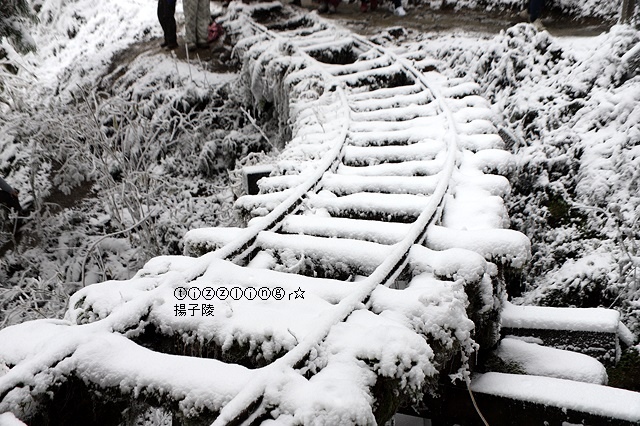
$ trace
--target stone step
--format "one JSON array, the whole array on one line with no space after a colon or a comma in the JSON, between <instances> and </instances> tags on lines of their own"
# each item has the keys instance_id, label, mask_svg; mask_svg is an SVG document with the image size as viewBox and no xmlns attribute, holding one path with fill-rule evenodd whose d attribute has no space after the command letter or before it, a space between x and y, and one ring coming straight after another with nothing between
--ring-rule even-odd
<instances>
[{"instance_id":1,"label":"stone step","mask_svg":"<svg viewBox=\"0 0 640 426\"><path fill-rule=\"evenodd\" d=\"M518 306L507 302L503 308L501 321L502 327L501 331L502 335L527 336L536 338L546 346L578 352L594 357L606 365L614 365L619 359L622 345L629 346L633 344L634 336L620 320L620 313L616 310L601 308L568 308L529 306Z\"/></svg>"}]
</instances>

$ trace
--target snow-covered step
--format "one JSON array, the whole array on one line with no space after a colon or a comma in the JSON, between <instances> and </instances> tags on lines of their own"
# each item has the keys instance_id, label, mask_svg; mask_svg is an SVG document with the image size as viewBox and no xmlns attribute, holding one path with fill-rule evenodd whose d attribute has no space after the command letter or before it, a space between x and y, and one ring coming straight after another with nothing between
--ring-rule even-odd
<instances>
[{"instance_id":1,"label":"snow-covered step","mask_svg":"<svg viewBox=\"0 0 640 426\"><path fill-rule=\"evenodd\" d=\"M259 234L255 244L262 249L268 249L277 253L290 252L292 257L295 254L301 254L319 263L326 260L327 265L341 263L346 267L359 271L358 274L368 274L385 260L391 250L390 246L363 240L344 238L329 238L297 234L280 234L266 231ZM244 229L241 228L205 228L187 232L185 236L185 253L192 255L200 255L206 252L215 250L236 239Z\"/></svg>"},{"instance_id":2,"label":"snow-covered step","mask_svg":"<svg viewBox=\"0 0 640 426\"><path fill-rule=\"evenodd\" d=\"M425 164L421 167L416 165L404 171L394 167L383 168L384 165L354 168L338 168L343 175L328 175L321 181L322 185L327 184L322 196L310 194L309 206L315 208L326 208L333 213L343 217L352 213L357 217L374 217L379 214L407 219L418 215L428 202L423 195L431 194L437 182L423 175L438 173L440 169L437 164ZM300 182L295 178L283 177L262 178L259 182L260 186L264 180L268 189L275 191L252 195L241 196L235 203L235 207L254 216L258 215L262 216L271 211L293 193L295 187L284 186ZM276 186L269 188L268 185L272 180ZM389 202L396 202L396 205L384 205ZM351 169L362 169L361 174ZM402 184L407 186L394 186L394 184Z\"/></svg>"},{"instance_id":3,"label":"snow-covered step","mask_svg":"<svg viewBox=\"0 0 640 426\"><path fill-rule=\"evenodd\" d=\"M445 161L445 156L446 152L441 152L435 159L423 161L408 161L401 163L388 163L369 166L355 167L344 165L340 165L337 170L337 174L364 176L425 176L434 175L442 171Z\"/></svg>"},{"instance_id":4,"label":"snow-covered step","mask_svg":"<svg viewBox=\"0 0 640 426\"><path fill-rule=\"evenodd\" d=\"M481 96L477 95L469 95L462 98L447 98L447 104L450 109L455 112L468 107L488 109L490 110L490 104L486 99Z\"/></svg>"},{"instance_id":5,"label":"snow-covered step","mask_svg":"<svg viewBox=\"0 0 640 426\"><path fill-rule=\"evenodd\" d=\"M316 167L318 165L318 161L309 160L305 161L301 161L294 159L289 159L285 158L277 162L274 166L274 171L281 175L294 174L298 174Z\"/></svg>"},{"instance_id":6,"label":"snow-covered step","mask_svg":"<svg viewBox=\"0 0 640 426\"><path fill-rule=\"evenodd\" d=\"M322 194L309 196L309 207L316 209L326 209L332 216L371 219L376 219L381 221L408 222L415 220L426 207L432 202L429 196L406 194L357 193L340 197Z\"/></svg>"},{"instance_id":7,"label":"snow-covered step","mask_svg":"<svg viewBox=\"0 0 640 426\"><path fill-rule=\"evenodd\" d=\"M364 99L360 101L356 101L350 100L350 104L351 108L354 113L365 113L370 111L374 111L382 109L399 108L408 108L423 107L430 108L433 103L433 99L427 96L423 93L415 93L403 96L377 99L376 97L371 100ZM407 86L400 86L397 88L403 88ZM378 89L381 90L392 90L390 89ZM372 92L363 92L369 94ZM351 96L356 96L352 94Z\"/></svg>"},{"instance_id":8,"label":"snow-covered step","mask_svg":"<svg viewBox=\"0 0 640 426\"><path fill-rule=\"evenodd\" d=\"M433 103L418 105L409 105L400 107L384 108L362 112L354 112L351 117L355 121L404 121L423 116L436 116L439 112ZM483 117L479 112L476 116Z\"/></svg>"},{"instance_id":9,"label":"snow-covered step","mask_svg":"<svg viewBox=\"0 0 640 426\"><path fill-rule=\"evenodd\" d=\"M343 268L352 272L356 270L368 271L378 266L395 248L384 243L367 241L379 236L384 240L384 231L369 230L371 239L364 236L367 232L366 226L359 226L351 236L344 235L339 238L329 235L329 230L321 223L316 223L319 229L318 236L295 234L282 234L266 231L259 234L255 245L265 250L270 250L270 256L285 254L294 260L296 254L302 254L310 259L327 265L326 267ZM480 254L467 250L455 248L435 251L415 244L408 254L408 262L415 271L430 271L441 277L457 276L471 283L480 280L490 267ZM185 254L197 256L216 249L236 239L245 230L241 228L205 228L189 231L185 237ZM297 282L309 287L321 297L328 300L346 294L347 289L339 286L344 281L305 277L300 277ZM270 271L268 275L252 274L234 277L235 282L247 286L260 280L274 285L278 282L296 282L295 276L281 277L277 271ZM386 236L390 242L400 235L406 236L405 229L388 227ZM293 232L300 223L301 216L290 216L291 221L283 225ZM271 268L278 262L270 261L262 264ZM222 264L221 268L235 268L231 265ZM335 221L329 225L335 230ZM357 221L352 221L345 224L353 224Z\"/></svg>"},{"instance_id":10,"label":"snow-covered step","mask_svg":"<svg viewBox=\"0 0 640 426\"><path fill-rule=\"evenodd\" d=\"M298 174L296 175L284 175L270 176L264 177L259 180L257 184L262 194L268 193L277 192L292 188L304 182L307 177L305 174Z\"/></svg>"},{"instance_id":11,"label":"snow-covered step","mask_svg":"<svg viewBox=\"0 0 640 426\"><path fill-rule=\"evenodd\" d=\"M505 229L475 230L475 231L450 229L437 225L431 225L428 229L425 244L427 248L438 251L442 251L460 248L477 253L488 260L519 268L530 258L530 242L525 236L515 230ZM280 232L332 238L343 238L375 242L381 244L394 244L402 240L409 232L412 224L393 222L382 222L369 220L308 215L289 215L283 222ZM185 253L190 256L198 256L217 249L237 238L243 230L242 228L201 228L189 231L184 237Z\"/></svg>"},{"instance_id":12,"label":"snow-covered step","mask_svg":"<svg viewBox=\"0 0 640 426\"><path fill-rule=\"evenodd\" d=\"M448 97L455 98L462 98L467 96L476 95L480 92L480 87L477 83L468 81L463 81L459 83L455 81L449 80L449 86L441 89L443 95Z\"/></svg>"},{"instance_id":13,"label":"snow-covered step","mask_svg":"<svg viewBox=\"0 0 640 426\"><path fill-rule=\"evenodd\" d=\"M514 305L507 302L504 306L501 318L502 327L501 331L503 335L526 336L534 337L546 346L569 350L589 355L608 365L614 364L620 357L620 343L627 345L633 344L633 335L620 320L620 313L614 309L596 308L566 308Z\"/></svg>"},{"instance_id":14,"label":"snow-covered step","mask_svg":"<svg viewBox=\"0 0 640 426\"><path fill-rule=\"evenodd\" d=\"M411 85L412 82L405 76L403 68L400 64L393 63L388 66L369 70L363 70L358 72L345 75L339 75L335 77L350 88L356 88L364 86L385 87L396 87L406 85Z\"/></svg>"},{"instance_id":15,"label":"snow-covered step","mask_svg":"<svg viewBox=\"0 0 640 426\"><path fill-rule=\"evenodd\" d=\"M411 224L392 222L384 222L347 218L325 217L313 215L290 215L284 221L280 232L292 234L301 234L332 238L347 238L375 242L381 244L394 244L398 242L408 234Z\"/></svg>"},{"instance_id":16,"label":"snow-covered step","mask_svg":"<svg viewBox=\"0 0 640 426\"><path fill-rule=\"evenodd\" d=\"M494 228L473 230L465 229L454 229L432 224L428 229L425 245L434 250L445 250L457 247L480 254L486 259L498 264L509 265L515 268L522 268L530 258L530 241L526 236L514 230Z\"/></svg>"},{"instance_id":17,"label":"snow-covered step","mask_svg":"<svg viewBox=\"0 0 640 426\"><path fill-rule=\"evenodd\" d=\"M419 84L414 82L414 84L395 87L391 87L379 88L372 90L357 92L351 92L347 94L349 102L354 111L358 111L365 110L369 107L379 108L384 106L388 108L394 105L403 106L405 102L418 104L425 101L426 94L423 87Z\"/></svg>"},{"instance_id":18,"label":"snow-covered step","mask_svg":"<svg viewBox=\"0 0 640 426\"><path fill-rule=\"evenodd\" d=\"M391 176L387 175L381 176L365 176L353 175L331 174L324 177L321 182L324 189L340 196L348 195L363 192L386 194L402 194L427 195L433 193L438 183L439 176Z\"/></svg>"},{"instance_id":19,"label":"snow-covered step","mask_svg":"<svg viewBox=\"0 0 640 426\"><path fill-rule=\"evenodd\" d=\"M429 127L425 128L412 128L400 130L393 130L385 129L368 132L366 131L353 131L349 132L348 139L349 144L355 146L367 146L408 145L420 142L426 140L441 139L445 132L443 129L435 127ZM483 141L472 139L467 145L474 146L481 146ZM488 141L484 143L488 146Z\"/></svg>"},{"instance_id":20,"label":"snow-covered step","mask_svg":"<svg viewBox=\"0 0 640 426\"><path fill-rule=\"evenodd\" d=\"M522 418L535 419L531 424L543 424L544 420L551 424L562 424L615 425L628 426L640 424L640 393L589 383L546 377L508 374L492 372L474 375L470 387L473 392L479 407L489 424L512 425L522 425Z\"/></svg>"},{"instance_id":21,"label":"snow-covered step","mask_svg":"<svg viewBox=\"0 0 640 426\"><path fill-rule=\"evenodd\" d=\"M262 249L275 253L280 257L284 256L295 259L299 257L315 273L322 271L322 276L328 276L347 277L351 275L370 275L391 253L393 247L367 241L343 238L338 239L295 234L283 234L271 232L261 232L256 241L256 245ZM301 269L297 269L297 273L305 273ZM314 265L309 265L310 261Z\"/></svg>"},{"instance_id":22,"label":"snow-covered step","mask_svg":"<svg viewBox=\"0 0 640 426\"><path fill-rule=\"evenodd\" d=\"M519 370L524 374L558 378L602 385L606 385L608 380L606 369L603 364L594 358L580 353L543 346L537 343L537 339L527 338L523 340L515 338L504 338L499 343L498 348L492 353L505 363L507 369Z\"/></svg>"},{"instance_id":23,"label":"snow-covered step","mask_svg":"<svg viewBox=\"0 0 640 426\"><path fill-rule=\"evenodd\" d=\"M235 207L245 213L249 213L254 216L264 216L273 210L292 194L296 187L294 187L277 192L273 192L264 194L250 195L246 195L241 197L236 200Z\"/></svg>"},{"instance_id":24,"label":"snow-covered step","mask_svg":"<svg viewBox=\"0 0 640 426\"><path fill-rule=\"evenodd\" d=\"M465 105L460 108L455 110L453 114L457 122L469 122L473 120L485 120L492 121L496 115L491 111L491 109L485 106L483 107L471 107Z\"/></svg>"},{"instance_id":25,"label":"snow-covered step","mask_svg":"<svg viewBox=\"0 0 640 426\"><path fill-rule=\"evenodd\" d=\"M430 96L426 96L424 92L414 92L415 89L411 86L400 86L393 88L382 88L375 91L368 91L360 93L351 93L349 96L350 108L356 113L379 110L385 108L405 107L426 105L430 105L433 100ZM403 90L410 93L405 95L400 94L396 95L392 94L388 97L376 97L382 95L381 93L377 94L375 92L385 91L386 92ZM364 94L369 96L361 96Z\"/></svg>"},{"instance_id":26,"label":"snow-covered step","mask_svg":"<svg viewBox=\"0 0 640 426\"><path fill-rule=\"evenodd\" d=\"M436 139L430 140L423 140L417 143L406 145L372 146L355 146L351 145L344 148L342 161L344 165L352 166L373 165L382 163L401 162L419 160L432 159L439 153L446 149L444 141Z\"/></svg>"},{"instance_id":27,"label":"snow-covered step","mask_svg":"<svg viewBox=\"0 0 640 426\"><path fill-rule=\"evenodd\" d=\"M492 122L488 120L482 119L474 119L467 122L458 122L457 127L458 131L462 134L470 135L479 134L497 134L498 130Z\"/></svg>"},{"instance_id":28,"label":"snow-covered step","mask_svg":"<svg viewBox=\"0 0 640 426\"><path fill-rule=\"evenodd\" d=\"M337 35L335 31L325 30L320 30L309 34L305 37L300 37L299 31L291 41L297 48L308 53L311 52L310 56L314 57L313 52L329 50L339 52L343 50L347 50L351 51L353 48L353 42L347 38L341 40Z\"/></svg>"},{"instance_id":29,"label":"snow-covered step","mask_svg":"<svg viewBox=\"0 0 640 426\"><path fill-rule=\"evenodd\" d=\"M487 149L504 149L505 144L501 137L496 133L488 133L486 134L474 134L460 135L458 141L458 147L466 149L475 152L481 151Z\"/></svg>"},{"instance_id":30,"label":"snow-covered step","mask_svg":"<svg viewBox=\"0 0 640 426\"><path fill-rule=\"evenodd\" d=\"M354 121L349 129L353 132L374 132L379 130L388 132L405 130L419 128L446 128L444 118L439 115L435 116L421 116L411 119L397 122L377 121L368 121L366 122Z\"/></svg>"},{"instance_id":31,"label":"snow-covered step","mask_svg":"<svg viewBox=\"0 0 640 426\"><path fill-rule=\"evenodd\" d=\"M389 57L381 56L367 59L361 59L354 63L342 65L330 65L325 67L327 71L337 77L343 77L352 76L359 73L372 71L375 70L383 70L388 69L393 65L393 61ZM393 70L398 69L393 66Z\"/></svg>"},{"instance_id":32,"label":"snow-covered step","mask_svg":"<svg viewBox=\"0 0 640 426\"><path fill-rule=\"evenodd\" d=\"M148 398L169 407L179 398L181 410L192 415L217 413L227 401L241 390L251 378L251 369L239 365L212 359L167 354L150 350L111 330L101 330L99 325L73 326L69 321L53 320L39 320L21 324L0 330L0 389L0 395L6 396L8 391L15 387L11 397L0 399L0 412L11 411L22 414L37 405L31 396L30 391L41 392L49 386L56 388L55 383L73 378L76 386L82 383L90 389L96 389L108 394L110 401L130 402L136 398ZM64 400L69 405L86 403L86 397L76 393L72 401ZM20 346L20 351L10 350ZM16 366L6 370L7 365ZM65 410L72 411L69 406Z\"/></svg>"},{"instance_id":33,"label":"snow-covered step","mask_svg":"<svg viewBox=\"0 0 640 426\"><path fill-rule=\"evenodd\" d=\"M460 248L478 253L487 260L520 268L530 258L530 241L519 232L508 229L498 229L471 231L450 229L437 225L431 225L427 231L427 236L424 243L426 247L439 251ZM410 229L411 224L392 222L383 222L359 219L315 216L316 215L292 215L287 217L283 223L281 231L286 233L311 235L324 237L357 239L385 244L395 244L407 235Z\"/></svg>"}]
</instances>

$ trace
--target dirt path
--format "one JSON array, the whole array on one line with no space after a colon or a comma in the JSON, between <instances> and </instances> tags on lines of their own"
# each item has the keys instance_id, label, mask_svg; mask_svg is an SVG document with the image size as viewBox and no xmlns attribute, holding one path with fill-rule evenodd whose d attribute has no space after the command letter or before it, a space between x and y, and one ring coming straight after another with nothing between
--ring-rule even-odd
<instances>
[{"instance_id":1,"label":"dirt path","mask_svg":"<svg viewBox=\"0 0 640 426\"><path fill-rule=\"evenodd\" d=\"M370 36L390 28L401 27L421 33L437 34L456 32L475 33L479 36L492 36L520 22L527 22L527 18L520 15L518 11L456 10L450 8L432 9L425 4L408 6L406 17L396 17L389 8L390 0L381 3L376 11L360 12L360 0L346 0L339 5L337 13L321 15L363 36ZM199 49L195 52L187 53L183 47L183 41L179 40L181 47L170 52L160 48L158 39L141 45L138 49L131 49L129 55L137 56L140 52L150 48L173 55L180 60L191 60L205 64L208 70L221 73L236 72L230 60L228 49L218 43L213 43L210 49ZM550 10L542 19L546 29L552 36L561 37L596 36L608 30L615 22L592 19L577 20ZM302 4L300 8L310 13L319 7L315 0L302 0ZM217 11L223 13L224 9L218 3ZM285 4L290 0L282 0Z\"/></svg>"},{"instance_id":2,"label":"dirt path","mask_svg":"<svg viewBox=\"0 0 640 426\"><path fill-rule=\"evenodd\" d=\"M456 11L451 8L443 8L439 10L432 9L425 5L408 6L406 17L396 17L389 9L389 1L382 3L376 11L363 13L359 10L360 2L356 0L352 3L343 3L339 5L337 14L322 16L338 21L343 25L363 35L370 35L378 33L382 29L399 26L425 33L429 32L433 33L457 31L474 32L487 35L496 34L520 22L528 22L527 18L520 16L518 12L503 11L469 10ZM614 22L592 19L584 19L578 20L557 13L549 12L542 19L544 25L552 36L594 36L608 30ZM302 7L311 11L316 9L317 5L309 0L302 0Z\"/></svg>"}]
</instances>

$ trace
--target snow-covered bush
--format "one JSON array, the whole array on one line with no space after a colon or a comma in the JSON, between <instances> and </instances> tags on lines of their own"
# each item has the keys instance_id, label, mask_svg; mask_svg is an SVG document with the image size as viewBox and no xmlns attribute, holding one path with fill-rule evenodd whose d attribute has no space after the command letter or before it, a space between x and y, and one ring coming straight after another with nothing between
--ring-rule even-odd
<instances>
[{"instance_id":1,"label":"snow-covered bush","mask_svg":"<svg viewBox=\"0 0 640 426\"><path fill-rule=\"evenodd\" d=\"M509 201L512 226L528 235L532 242L533 259L518 283L511 282L511 296L526 290L525 301L550 305L609 306L621 309L629 325L636 333L640 332L637 301L640 297L637 258L638 254L640 199L637 195L640 123L640 82L637 76L626 72L622 57L640 41L640 32L628 26L619 26L585 44L565 45L545 32L538 32L530 24L519 24L492 38L481 40L471 46L453 38L423 44L422 48L429 50L460 76L467 74L482 85L485 96L492 99L508 126L502 129L503 137L516 155L520 167L512 177L513 193Z\"/></svg>"},{"instance_id":2,"label":"snow-covered bush","mask_svg":"<svg viewBox=\"0 0 640 426\"><path fill-rule=\"evenodd\" d=\"M14 50L23 53L31 51L35 48L35 44L30 34L30 25L34 22L35 16L27 0L3 0L0 10L0 69L9 63L3 61L9 56L9 52ZM0 73L0 84L2 84L3 77Z\"/></svg>"},{"instance_id":3,"label":"snow-covered bush","mask_svg":"<svg viewBox=\"0 0 640 426\"><path fill-rule=\"evenodd\" d=\"M195 167L211 134L221 134L223 141L233 128L244 137L227 145L230 149L220 154L228 167L248 153L270 149L250 123L237 105L233 74L218 74L207 71L203 64L184 62L153 49L146 42L128 47L133 41L153 38L157 25L153 3L140 1L125 5L114 0L100 6L100 14L81 0L74 2L45 2L40 9L41 26L34 31L40 50L22 58L25 65L16 76L25 84L12 86L15 97L0 118L0 174L21 191L20 201L28 208L17 233L11 223L3 221L0 236L3 254L0 264L0 325L38 317L59 317L69 295L84 284L111 279L128 279L153 255L181 253L181 236L190 228L234 223L231 205L235 196L225 168L217 169L223 173L204 173ZM38 75L38 85L32 85L34 75Z\"/></svg>"}]
</instances>

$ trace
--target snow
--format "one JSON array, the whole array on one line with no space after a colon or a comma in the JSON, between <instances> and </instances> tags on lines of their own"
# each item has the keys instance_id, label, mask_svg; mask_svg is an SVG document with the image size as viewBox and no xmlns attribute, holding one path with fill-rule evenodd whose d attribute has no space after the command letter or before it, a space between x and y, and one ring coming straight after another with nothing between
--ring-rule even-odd
<instances>
[{"instance_id":1,"label":"snow","mask_svg":"<svg viewBox=\"0 0 640 426\"><path fill-rule=\"evenodd\" d=\"M620 320L620 313L616 310L600 308L565 308L530 306L518 306L507 302L504 306L501 319L502 326L506 328L518 328L560 330L588 331L604 333L617 333Z\"/></svg>"},{"instance_id":2,"label":"snow","mask_svg":"<svg viewBox=\"0 0 640 426\"><path fill-rule=\"evenodd\" d=\"M636 392L593 384L555 378L534 376L514 375L501 373L476 374L471 383L471 391L505 397L517 400L530 401L550 406L590 413L595 415L634 422L640 422L640 394Z\"/></svg>"},{"instance_id":3,"label":"snow","mask_svg":"<svg viewBox=\"0 0 640 426\"><path fill-rule=\"evenodd\" d=\"M499 358L508 363L514 363L529 375L544 376L603 385L607 385L607 375L605 367L597 360L589 356L575 352L546 347L507 336L501 340L495 353Z\"/></svg>"},{"instance_id":4,"label":"snow","mask_svg":"<svg viewBox=\"0 0 640 426\"><path fill-rule=\"evenodd\" d=\"M52 320L29 322L0 330L0 338L4 344L0 351L0 363L18 364L0 377L0 392L9 394L0 403L0 410L18 412L31 396L21 392L25 385L31 386L36 393L43 391L52 385L58 375L74 375L100 387L117 388L125 394L136 396L141 393L146 395L180 401L181 408L186 414L192 410L199 411L205 407L215 412L236 394L249 381L249 370L241 366L210 359L165 354L152 351L136 344L124 336L104 330L102 322L84 326L72 326L68 323Z\"/></svg>"},{"instance_id":5,"label":"snow","mask_svg":"<svg viewBox=\"0 0 640 426\"><path fill-rule=\"evenodd\" d=\"M8 412L6 413L0 414L0 426L25 426L25 423L22 422L18 419L12 413Z\"/></svg>"},{"instance_id":6,"label":"snow","mask_svg":"<svg viewBox=\"0 0 640 426\"><path fill-rule=\"evenodd\" d=\"M37 52L24 58L37 69L36 73L40 84L51 89L60 88L62 97L69 94L68 90L76 90L78 86L92 85L108 63L109 58L119 51L129 46L133 40L142 40L145 33L159 35L156 13L156 5L151 2L140 0L125 2L112 0L100 3L84 0L69 3L58 0L43 2L39 15L41 20L45 25L38 26L34 38L38 47ZM83 63L83 71L73 65L79 62Z\"/></svg>"},{"instance_id":7,"label":"snow","mask_svg":"<svg viewBox=\"0 0 640 426\"><path fill-rule=\"evenodd\" d=\"M488 260L499 261L520 269L530 258L530 243L528 238L519 232L510 229L458 230L434 225L429 228L426 241L427 247L437 250L442 250L455 247L462 248L481 254Z\"/></svg>"}]
</instances>

